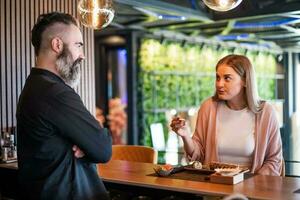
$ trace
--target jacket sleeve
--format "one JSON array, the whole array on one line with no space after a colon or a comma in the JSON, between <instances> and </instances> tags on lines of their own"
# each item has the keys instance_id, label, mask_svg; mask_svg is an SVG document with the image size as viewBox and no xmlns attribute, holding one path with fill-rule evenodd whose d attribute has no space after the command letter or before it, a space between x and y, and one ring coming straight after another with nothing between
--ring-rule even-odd
<instances>
[{"instance_id":1,"label":"jacket sleeve","mask_svg":"<svg viewBox=\"0 0 300 200\"><path fill-rule=\"evenodd\" d=\"M206 144L205 146L206 140L206 136L208 121L208 114L210 106L211 102L210 104L211 99L208 99L202 104L198 112L196 124L194 133L192 137L193 142L194 146L194 150L192 154L193 155L187 155L188 160L193 160L191 161L197 160L203 163L204 161L205 156L205 152Z\"/></svg>"},{"instance_id":2,"label":"jacket sleeve","mask_svg":"<svg viewBox=\"0 0 300 200\"><path fill-rule=\"evenodd\" d=\"M112 152L112 141L111 136L108 130L104 128L101 128L98 122L90 113L86 108L83 103L78 94L77 95L72 89L65 91L61 92L53 97L49 99L50 104L50 108L47 115L49 119L55 128L57 128L59 133L69 141L70 145L77 145L85 154L84 159L94 163L102 163L107 162L110 160Z\"/></svg>"},{"instance_id":3,"label":"jacket sleeve","mask_svg":"<svg viewBox=\"0 0 300 200\"><path fill-rule=\"evenodd\" d=\"M266 105L267 107L265 114L264 115L266 116L262 118L264 126L264 133L266 133L265 140L266 140L265 155L262 167L258 170L257 174L279 176L281 172L282 168L283 159L282 152L282 143L279 128L279 124L274 110L271 105Z\"/></svg>"}]
</instances>

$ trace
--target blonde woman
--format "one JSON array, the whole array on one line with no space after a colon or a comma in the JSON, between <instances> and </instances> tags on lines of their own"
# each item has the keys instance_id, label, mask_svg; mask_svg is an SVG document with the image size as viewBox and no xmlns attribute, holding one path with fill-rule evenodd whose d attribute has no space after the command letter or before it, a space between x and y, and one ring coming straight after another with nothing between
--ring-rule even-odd
<instances>
[{"instance_id":1,"label":"blonde woman","mask_svg":"<svg viewBox=\"0 0 300 200\"><path fill-rule=\"evenodd\" d=\"M248 58L241 55L228 55L220 60L217 64L216 68L215 95L203 102L199 110L195 131L191 139L186 129L184 120L177 118L173 119L170 126L183 140L186 153L190 160L197 160L207 164L213 161L238 164L249 168L252 173L279 176L282 169L282 144L279 129L279 124L275 115L275 111L268 102L260 100L257 93L254 70Z\"/></svg>"}]
</instances>

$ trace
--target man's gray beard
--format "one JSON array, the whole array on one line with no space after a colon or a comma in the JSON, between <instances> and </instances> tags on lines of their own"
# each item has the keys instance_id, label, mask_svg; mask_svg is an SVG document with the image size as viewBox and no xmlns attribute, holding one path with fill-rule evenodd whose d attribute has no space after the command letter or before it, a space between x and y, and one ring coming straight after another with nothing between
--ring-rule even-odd
<instances>
[{"instance_id":1,"label":"man's gray beard","mask_svg":"<svg viewBox=\"0 0 300 200\"><path fill-rule=\"evenodd\" d=\"M66 84L73 88L77 86L79 84L80 80L80 66L82 59L80 58L77 59L73 62L72 56L69 50L68 51L68 47L64 47L64 48L61 54L58 58L56 62L56 68L59 74Z\"/></svg>"}]
</instances>

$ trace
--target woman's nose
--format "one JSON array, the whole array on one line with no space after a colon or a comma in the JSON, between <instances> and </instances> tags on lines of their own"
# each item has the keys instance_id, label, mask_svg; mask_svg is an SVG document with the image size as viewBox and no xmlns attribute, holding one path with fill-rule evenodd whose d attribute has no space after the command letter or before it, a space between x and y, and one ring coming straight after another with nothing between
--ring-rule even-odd
<instances>
[{"instance_id":1,"label":"woman's nose","mask_svg":"<svg viewBox=\"0 0 300 200\"><path fill-rule=\"evenodd\" d=\"M221 80L217 80L216 82L216 86L219 88L224 86L224 82Z\"/></svg>"}]
</instances>

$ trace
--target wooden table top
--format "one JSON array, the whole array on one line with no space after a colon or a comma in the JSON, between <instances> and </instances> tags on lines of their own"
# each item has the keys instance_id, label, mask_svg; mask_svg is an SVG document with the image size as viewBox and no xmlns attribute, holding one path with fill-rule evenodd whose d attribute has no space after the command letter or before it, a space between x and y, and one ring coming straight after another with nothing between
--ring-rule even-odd
<instances>
[{"instance_id":1,"label":"wooden table top","mask_svg":"<svg viewBox=\"0 0 300 200\"><path fill-rule=\"evenodd\" d=\"M139 186L158 189L163 189L173 191L195 194L217 196L223 196L235 193L241 193L252 199L300 199L300 193L293 193L300 188L300 178L283 177L267 176L257 175L247 179L242 182L235 185L229 185L194 181L182 180L163 177L147 176L154 173L153 169L154 165L147 163L141 163L115 160L105 164L97 165L100 170L100 175L104 181L114 183L135 186Z\"/></svg>"},{"instance_id":2,"label":"wooden table top","mask_svg":"<svg viewBox=\"0 0 300 200\"><path fill-rule=\"evenodd\" d=\"M14 162L10 163L0 163L0 168L14 169L17 170L18 168L18 163L17 162Z\"/></svg>"},{"instance_id":3,"label":"wooden table top","mask_svg":"<svg viewBox=\"0 0 300 200\"><path fill-rule=\"evenodd\" d=\"M136 186L140 186L148 188L161 189L172 191L196 194L216 196L223 196L235 193L241 193L252 199L281 199L285 200L292 199L300 199L300 193L293 193L300 188L300 178L267 176L257 175L247 179L242 182L235 185L230 185L184 180L175 179L163 177L147 176L154 173L153 168L155 165L147 163L142 163L123 161L112 160L106 164L97 165L100 170L100 175L105 182ZM4 164L0 164L0 168L6 168L15 170L18 168L16 162L14 163Z\"/></svg>"}]
</instances>

